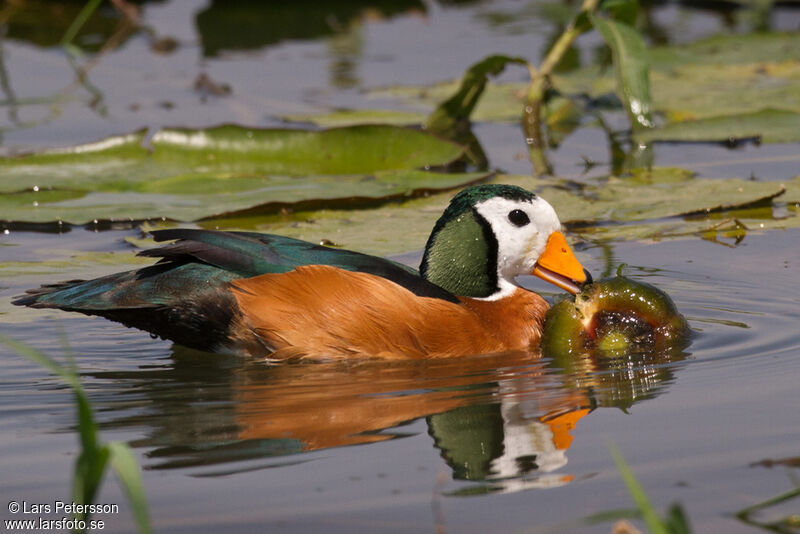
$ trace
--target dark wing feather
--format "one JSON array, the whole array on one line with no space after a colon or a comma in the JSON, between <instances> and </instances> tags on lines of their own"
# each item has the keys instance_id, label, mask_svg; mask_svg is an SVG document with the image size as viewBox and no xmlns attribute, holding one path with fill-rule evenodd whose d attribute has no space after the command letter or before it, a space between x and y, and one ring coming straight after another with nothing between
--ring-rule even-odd
<instances>
[{"instance_id":1,"label":"dark wing feather","mask_svg":"<svg viewBox=\"0 0 800 534\"><path fill-rule=\"evenodd\" d=\"M108 318L126 325L144 330L186 346L207 350L224 345L228 338L230 324L239 312L233 296L227 286L237 276L216 267L198 263L160 263L135 271L128 271L86 281L76 280L42 286L15 300L13 304L39 308L55 308Z\"/></svg>"},{"instance_id":2,"label":"dark wing feather","mask_svg":"<svg viewBox=\"0 0 800 534\"><path fill-rule=\"evenodd\" d=\"M328 265L351 271L368 273L391 280L418 295L458 302L454 295L421 277L416 270L391 260L351 251L332 248L282 236L249 232L230 232L195 229L166 229L151 232L156 241L178 240L162 247L141 252L140 255L162 258L162 261L200 261L236 273L239 277L246 278L269 273L282 273L292 271L296 266L313 265Z\"/></svg>"},{"instance_id":3,"label":"dark wing feather","mask_svg":"<svg viewBox=\"0 0 800 534\"><path fill-rule=\"evenodd\" d=\"M177 240L159 248L143 251L140 255L161 259L158 263L142 269L115 274L87 281L77 280L42 286L15 300L14 304L38 308L55 308L100 316L148 331L186 346L204 349L217 347L226 341L232 323L240 313L229 287L231 281L271 273L289 272L298 266L324 264L347 270L367 273L390 280L418 295L459 302L454 295L422 278L415 270L392 261L359 253L325 247L281 236L246 232L226 232L191 229L171 229L152 232L157 241Z\"/></svg>"}]
</instances>

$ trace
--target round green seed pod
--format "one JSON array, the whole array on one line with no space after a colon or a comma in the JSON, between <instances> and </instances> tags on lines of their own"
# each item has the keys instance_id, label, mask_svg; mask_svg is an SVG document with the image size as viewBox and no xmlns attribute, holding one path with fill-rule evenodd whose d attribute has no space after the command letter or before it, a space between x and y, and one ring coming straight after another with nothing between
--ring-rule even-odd
<instances>
[{"instance_id":1,"label":"round green seed pod","mask_svg":"<svg viewBox=\"0 0 800 534\"><path fill-rule=\"evenodd\" d=\"M624 355L628 353L663 349L675 345L683 345L689 332L688 325L668 295L650 284L632 280L622 275L594 282L573 298L564 299L553 306L546 315L542 343L543 355L558 359L571 358L587 352L596 357Z\"/></svg>"},{"instance_id":2,"label":"round green seed pod","mask_svg":"<svg viewBox=\"0 0 800 534\"><path fill-rule=\"evenodd\" d=\"M578 295L564 299L554 305L546 315L541 346L543 356L551 359L551 366L566 373L565 380L573 387L587 391L597 406L613 406L626 409L636 402L654 396L672 380L672 367L663 364L683 359L686 355L683 349L688 345L690 331L687 323L669 296L654 286L619 276L598 281L585 287Z\"/></svg>"}]
</instances>

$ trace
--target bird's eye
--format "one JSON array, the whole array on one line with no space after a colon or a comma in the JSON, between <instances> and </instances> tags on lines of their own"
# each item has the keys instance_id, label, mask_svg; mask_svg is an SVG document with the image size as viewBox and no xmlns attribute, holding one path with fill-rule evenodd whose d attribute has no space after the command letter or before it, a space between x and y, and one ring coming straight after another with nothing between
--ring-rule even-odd
<instances>
[{"instance_id":1,"label":"bird's eye","mask_svg":"<svg viewBox=\"0 0 800 534\"><path fill-rule=\"evenodd\" d=\"M517 227L521 227L527 225L530 221L529 217L524 211L519 209L516 209L509 212L508 217L509 221Z\"/></svg>"}]
</instances>

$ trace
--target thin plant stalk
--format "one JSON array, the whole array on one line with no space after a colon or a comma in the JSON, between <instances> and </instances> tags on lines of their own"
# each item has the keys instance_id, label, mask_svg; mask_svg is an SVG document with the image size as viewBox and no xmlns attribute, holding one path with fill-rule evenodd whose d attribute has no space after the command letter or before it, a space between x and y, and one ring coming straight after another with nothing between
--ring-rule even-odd
<instances>
[{"instance_id":1,"label":"thin plant stalk","mask_svg":"<svg viewBox=\"0 0 800 534\"><path fill-rule=\"evenodd\" d=\"M104 0L89 0L84 6L69 26L61 40L61 46L67 48L72 46L72 43L77 34L103 1Z\"/></svg>"},{"instance_id":2,"label":"thin plant stalk","mask_svg":"<svg viewBox=\"0 0 800 534\"><path fill-rule=\"evenodd\" d=\"M576 38L586 31L590 27L577 22L597 9L600 0L584 0L580 12L560 36L551 48L538 69L531 65L529 67L531 82L528 88L522 122L524 132L535 174L540 175L551 173L551 168L544 155L544 141L542 133L542 110L545 93L549 81L549 77L567 52Z\"/></svg>"}]
</instances>

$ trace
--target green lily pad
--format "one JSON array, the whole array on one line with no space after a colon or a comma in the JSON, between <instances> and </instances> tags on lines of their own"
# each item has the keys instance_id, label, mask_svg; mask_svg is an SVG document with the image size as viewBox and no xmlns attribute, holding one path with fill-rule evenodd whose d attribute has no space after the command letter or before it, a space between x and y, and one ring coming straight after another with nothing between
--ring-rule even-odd
<instances>
[{"instance_id":1,"label":"green lily pad","mask_svg":"<svg viewBox=\"0 0 800 534\"><path fill-rule=\"evenodd\" d=\"M436 221L454 194L446 192L395 203L390 203L375 209L321 209L310 211L296 211L265 216L249 216L245 214L198 222L203 228L231 230L243 229L283 235L312 242L383 256L419 251L423 249Z\"/></svg>"},{"instance_id":2,"label":"green lily pad","mask_svg":"<svg viewBox=\"0 0 800 534\"><path fill-rule=\"evenodd\" d=\"M561 179L546 180L517 175L497 175L491 182L517 185L536 192L552 204L571 233L590 240L642 240L672 238L701 237L716 224L721 235L729 230L732 218L741 217L750 231L800 226L800 218L790 202L800 201L800 177L783 183L754 181L741 179L695 179L691 172L676 167L636 171L632 177L610 179L592 184L585 184L578 193ZM422 250L433 226L452 196L452 192L444 192L372 209L324 209L248 217L244 214L200 223L203 227L230 229L241 228L281 234L314 242L323 242L374 254L387 255Z\"/></svg>"},{"instance_id":3,"label":"green lily pad","mask_svg":"<svg viewBox=\"0 0 800 534\"><path fill-rule=\"evenodd\" d=\"M125 270L139 268L153 263L152 258L137 257L133 251L108 252L82 252L49 249L36 251L36 261L0 261L0 280L14 280L16 287L37 287L46 281L55 282L70 279L84 279L102 276ZM45 311L11 305L10 298L0 298L0 323L18 324L38 319ZM6 296L13 296L7 292Z\"/></svg>"},{"instance_id":4,"label":"green lily pad","mask_svg":"<svg viewBox=\"0 0 800 534\"><path fill-rule=\"evenodd\" d=\"M284 176L221 178L188 174L169 177L122 188L118 191L75 192L71 191L44 191L44 197L67 198L59 201L30 201L39 193L5 194L0 201L4 216L11 220L31 222L45 222L55 220L78 224L95 219L108 219L113 220L166 218L188 221L213 218L243 212L265 214L288 210L311 210L326 206L344 208L376 204L437 191L454 189L489 177L489 173L448 174L419 171L386 171L367 175L313 176L302 179Z\"/></svg>"},{"instance_id":5,"label":"green lily pad","mask_svg":"<svg viewBox=\"0 0 800 534\"><path fill-rule=\"evenodd\" d=\"M756 137L765 142L790 142L800 140L800 113L788 111L768 109L759 112L737 115L732 115L671 123L659 128L637 132L634 137L638 142L647 143L654 141L726 141L730 139L750 138Z\"/></svg>"},{"instance_id":6,"label":"green lily pad","mask_svg":"<svg viewBox=\"0 0 800 534\"><path fill-rule=\"evenodd\" d=\"M0 206L3 219L33 222L60 220L79 224L94 219L134 219L168 217L185 221L256 208L291 209L291 205L326 200L338 205L373 203L455 188L489 176L485 173L444 174L417 169L447 164L462 155L463 147L416 130L385 126L364 125L313 132L297 130L253 130L232 126L201 130L164 129L150 139L151 150L142 147L145 137L143 132L113 137L91 144L52 150L21 157L0 159Z\"/></svg>"},{"instance_id":7,"label":"green lily pad","mask_svg":"<svg viewBox=\"0 0 800 534\"><path fill-rule=\"evenodd\" d=\"M653 67L661 69L667 69L689 64L723 64L734 65L772 61L777 62L789 60L797 60L797 51L800 46L800 33L781 33L722 34L684 45L655 47L650 50L650 56Z\"/></svg>"},{"instance_id":8,"label":"green lily pad","mask_svg":"<svg viewBox=\"0 0 800 534\"><path fill-rule=\"evenodd\" d=\"M652 240L698 238L726 245L734 245L748 235L771 230L782 230L800 227L800 211L797 204L791 204L784 206L770 206L734 209L708 215L679 218L612 225L581 226L574 231L585 239L608 241L633 240Z\"/></svg>"},{"instance_id":9,"label":"green lily pad","mask_svg":"<svg viewBox=\"0 0 800 534\"><path fill-rule=\"evenodd\" d=\"M507 83L499 84L488 81L470 116L472 121L479 122L520 120L528 85L524 83ZM367 93L370 98L395 99L406 105L414 106L424 112L430 112L441 102L448 98L458 90L460 86L458 81L450 81L428 86L402 86L386 87L372 90Z\"/></svg>"},{"instance_id":10,"label":"green lily pad","mask_svg":"<svg viewBox=\"0 0 800 534\"><path fill-rule=\"evenodd\" d=\"M153 263L151 258L137 257L134 251L114 252L79 252L64 250L47 250L40 253L41 258L34 261L6 261L0 262L0 277L5 279L27 277L33 280L41 280L42 276L57 274L62 277L67 273L72 273L75 277L85 276L86 269L92 269L98 272L116 272L123 268L130 268L139 267Z\"/></svg>"},{"instance_id":11,"label":"green lily pad","mask_svg":"<svg viewBox=\"0 0 800 534\"><path fill-rule=\"evenodd\" d=\"M769 200L783 193L785 189L781 184L773 182L758 182L741 179L688 179L677 185L671 180L653 180L648 183L633 179L610 177L605 182L585 187L580 196L559 186L550 185L540 189L542 196L556 206L562 222L571 223L598 221L638 221L665 218L725 209L731 209Z\"/></svg>"},{"instance_id":12,"label":"green lily pad","mask_svg":"<svg viewBox=\"0 0 800 534\"><path fill-rule=\"evenodd\" d=\"M714 65L690 64L664 71L653 71L652 76L655 107L669 122L754 113L766 109L777 109L800 112L800 63L793 60L781 63L765 62L740 65L722 64Z\"/></svg>"},{"instance_id":13,"label":"green lily pad","mask_svg":"<svg viewBox=\"0 0 800 534\"><path fill-rule=\"evenodd\" d=\"M289 114L278 117L289 122L307 123L326 128L365 124L375 124L404 126L409 125L417 125L424 122L426 114L418 112L374 109L356 109L354 110L344 110L328 111L317 113Z\"/></svg>"}]
</instances>

